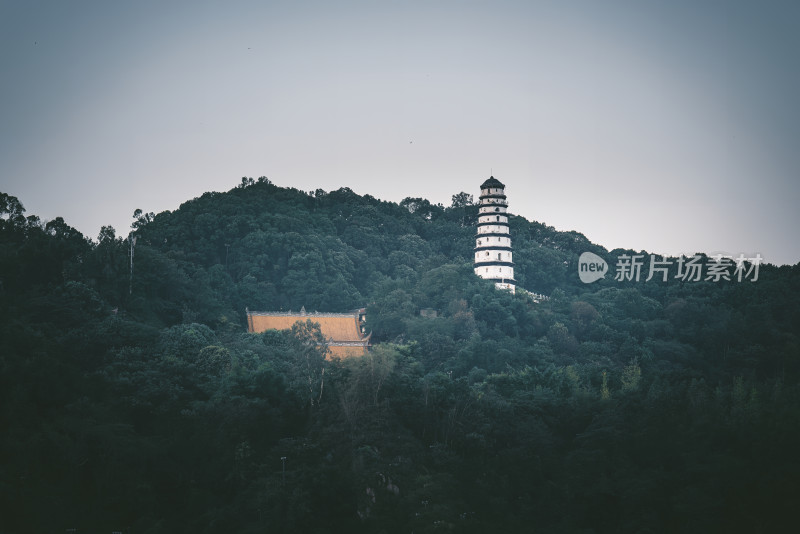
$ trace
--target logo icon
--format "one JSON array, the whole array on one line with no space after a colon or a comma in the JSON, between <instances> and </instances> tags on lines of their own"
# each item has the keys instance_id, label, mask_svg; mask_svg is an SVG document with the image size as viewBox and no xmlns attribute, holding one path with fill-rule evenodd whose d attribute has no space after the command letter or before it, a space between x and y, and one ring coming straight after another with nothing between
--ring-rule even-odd
<instances>
[{"instance_id":1,"label":"logo icon","mask_svg":"<svg viewBox=\"0 0 800 534\"><path fill-rule=\"evenodd\" d=\"M602 257L590 252L583 252L579 258L578 267L578 273L581 281L588 284L605 277L605 275L608 271L608 264Z\"/></svg>"}]
</instances>

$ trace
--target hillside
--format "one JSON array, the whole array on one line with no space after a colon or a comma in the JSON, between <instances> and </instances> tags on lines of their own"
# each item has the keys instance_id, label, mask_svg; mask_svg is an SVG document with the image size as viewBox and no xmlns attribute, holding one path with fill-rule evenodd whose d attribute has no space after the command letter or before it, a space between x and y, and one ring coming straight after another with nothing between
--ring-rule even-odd
<instances>
[{"instance_id":1,"label":"hillside","mask_svg":"<svg viewBox=\"0 0 800 534\"><path fill-rule=\"evenodd\" d=\"M136 238L131 271L131 242L107 226L93 242L59 219L45 223L26 214L19 200L0 193L0 466L0 532L83 530L233 532L488 532L759 532L781 531L791 522L800 481L800 266L760 266L758 281L679 281L672 266L668 281L615 281L612 276L588 285L578 279L578 256L593 251L613 267L623 250L607 251L581 235L512 216L510 222L518 287L551 296L538 304L521 292L513 296L474 276L471 267L477 209L467 194L456 194L449 208L414 197L397 204L343 190L306 192L276 186L263 178L246 180L226 193L208 193L160 215L137 212L131 236ZM244 309L342 311L365 305L375 347L367 357L341 361L324 358L313 323L286 332L246 333ZM435 319L419 315L422 308L437 310Z\"/></svg>"},{"instance_id":2,"label":"hillside","mask_svg":"<svg viewBox=\"0 0 800 534\"><path fill-rule=\"evenodd\" d=\"M400 205L358 195L346 188L327 193L320 190L310 193L276 187L264 179L225 193L209 193L182 205L178 211L158 215L138 229L137 254L152 254L174 266L177 279L160 281L173 287L192 287L184 290L200 300L197 306L188 305L209 324L218 319L218 307L225 306L229 318L235 313L240 319L245 305L253 308L341 310L372 301L388 292L386 285L416 283L418 274L448 264L460 266L471 262L477 207L463 202L446 209L422 199L406 199ZM518 259L517 276L522 287L533 287L548 293L557 287L571 292L577 289L567 275L569 263L583 250L601 251L578 233L565 233L516 217L512 222ZM133 281L154 297L160 288L141 276ZM213 300L197 294L198 283L218 292ZM166 315L161 318L167 323L177 319ZM209 299L217 305L209 310Z\"/></svg>"}]
</instances>

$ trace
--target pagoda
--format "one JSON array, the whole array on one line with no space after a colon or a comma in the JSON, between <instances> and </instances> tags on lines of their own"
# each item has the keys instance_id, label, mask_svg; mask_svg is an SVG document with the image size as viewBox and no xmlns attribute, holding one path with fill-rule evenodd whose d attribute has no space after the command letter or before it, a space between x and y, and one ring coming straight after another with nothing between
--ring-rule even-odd
<instances>
[{"instance_id":1,"label":"pagoda","mask_svg":"<svg viewBox=\"0 0 800 534\"><path fill-rule=\"evenodd\" d=\"M512 260L512 247L508 221L507 200L504 192L505 186L491 175L481 186L481 194L479 198L479 213L477 227L474 266L474 273L482 278L494 281L497 288L515 292L516 282L514 278L514 264Z\"/></svg>"}]
</instances>

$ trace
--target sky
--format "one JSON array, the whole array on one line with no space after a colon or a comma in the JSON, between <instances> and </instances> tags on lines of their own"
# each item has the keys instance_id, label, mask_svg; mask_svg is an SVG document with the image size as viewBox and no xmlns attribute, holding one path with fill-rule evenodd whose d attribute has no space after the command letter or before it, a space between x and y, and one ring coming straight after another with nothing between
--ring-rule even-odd
<instances>
[{"instance_id":1,"label":"sky","mask_svg":"<svg viewBox=\"0 0 800 534\"><path fill-rule=\"evenodd\" d=\"M640 0L323 2L35 1L0 1L0 191L18 197L29 214L48 220L60 216L91 239L107 224L126 236L136 208L159 214L208 191L227 191L246 177L266 176L276 185L308 190L346 188L392 202L419 196L447 206L461 190L479 197L479 185L492 174L506 185L510 212L564 231L575 230L610 250L618 247L672 255L700 252L756 255L776 265L800 263L800 103L800 2L768 0Z\"/></svg>"}]
</instances>

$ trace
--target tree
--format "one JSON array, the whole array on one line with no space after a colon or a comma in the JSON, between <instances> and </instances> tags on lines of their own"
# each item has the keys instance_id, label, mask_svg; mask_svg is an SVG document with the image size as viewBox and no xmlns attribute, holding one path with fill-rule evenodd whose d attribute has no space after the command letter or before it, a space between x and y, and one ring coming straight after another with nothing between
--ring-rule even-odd
<instances>
[{"instance_id":1,"label":"tree","mask_svg":"<svg viewBox=\"0 0 800 534\"><path fill-rule=\"evenodd\" d=\"M372 348L367 355L364 356L363 360L369 372L369 379L370 391L373 404L377 406L379 402L379 395L382 387L396 366L399 357L399 353L395 345L391 344L379 344Z\"/></svg>"},{"instance_id":2,"label":"tree","mask_svg":"<svg viewBox=\"0 0 800 534\"><path fill-rule=\"evenodd\" d=\"M407 209L409 213L419 215L425 220L431 220L443 211L441 204L433 205L427 199L407 197L399 204L403 207Z\"/></svg>"},{"instance_id":3,"label":"tree","mask_svg":"<svg viewBox=\"0 0 800 534\"><path fill-rule=\"evenodd\" d=\"M110 243L115 241L116 237L116 232L113 226L102 226L100 232L98 236L98 243Z\"/></svg>"},{"instance_id":4,"label":"tree","mask_svg":"<svg viewBox=\"0 0 800 534\"><path fill-rule=\"evenodd\" d=\"M135 230L139 230L154 220L155 216L154 212L147 213L143 213L142 209L136 209L133 214L134 221L131 225L131 228Z\"/></svg>"},{"instance_id":5,"label":"tree","mask_svg":"<svg viewBox=\"0 0 800 534\"><path fill-rule=\"evenodd\" d=\"M20 201L16 197L8 195L4 193L0 193L0 229L3 229L7 225L11 227L16 226L21 226L25 224L25 219L24 215L25 209Z\"/></svg>"},{"instance_id":6,"label":"tree","mask_svg":"<svg viewBox=\"0 0 800 534\"><path fill-rule=\"evenodd\" d=\"M634 357L630 361L623 369L621 380L621 388L623 392L628 392L637 391L640 385L642 372L638 362L638 358Z\"/></svg>"},{"instance_id":7,"label":"tree","mask_svg":"<svg viewBox=\"0 0 800 534\"><path fill-rule=\"evenodd\" d=\"M463 192L461 192L452 196L452 202L451 207L456 209L461 208L465 208L474 204L474 199L473 195Z\"/></svg>"},{"instance_id":8,"label":"tree","mask_svg":"<svg viewBox=\"0 0 800 534\"><path fill-rule=\"evenodd\" d=\"M325 357L330 353L326 341L321 332L319 324L308 319L304 322L297 321L292 327L290 339L291 355L295 385L298 389L310 408L320 404L324 392L325 372L328 365Z\"/></svg>"}]
</instances>

